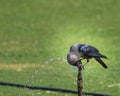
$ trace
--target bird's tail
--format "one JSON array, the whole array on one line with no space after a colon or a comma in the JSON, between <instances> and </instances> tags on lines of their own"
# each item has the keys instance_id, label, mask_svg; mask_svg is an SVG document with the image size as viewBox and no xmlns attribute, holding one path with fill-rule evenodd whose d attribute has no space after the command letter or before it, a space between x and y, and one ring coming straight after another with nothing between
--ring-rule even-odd
<instances>
[{"instance_id":1,"label":"bird's tail","mask_svg":"<svg viewBox=\"0 0 120 96\"><path fill-rule=\"evenodd\" d=\"M99 57L104 58L108 59L108 57L104 55L100 54L102 55Z\"/></svg>"},{"instance_id":2,"label":"bird's tail","mask_svg":"<svg viewBox=\"0 0 120 96\"><path fill-rule=\"evenodd\" d=\"M99 58L95 58L96 61L101 64L104 68L108 68L106 64Z\"/></svg>"}]
</instances>

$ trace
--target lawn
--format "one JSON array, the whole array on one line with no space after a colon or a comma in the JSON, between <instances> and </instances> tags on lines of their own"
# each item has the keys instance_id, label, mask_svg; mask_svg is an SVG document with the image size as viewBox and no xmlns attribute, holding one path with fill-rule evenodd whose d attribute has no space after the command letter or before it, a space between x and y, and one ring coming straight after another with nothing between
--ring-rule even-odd
<instances>
[{"instance_id":1,"label":"lawn","mask_svg":"<svg viewBox=\"0 0 120 96\"><path fill-rule=\"evenodd\" d=\"M72 44L80 43L84 43L95 46L99 49L101 53L105 54L110 59L104 60L108 66L108 70L103 68L94 60L95 59L91 60L89 64L85 66L85 70L83 70L84 84L83 91L114 95L115 96L120 96L120 70L119 66L120 60L119 61L120 47L120 26L120 1L118 0L65 0L7 0L1 0L0 3L0 82L5 82L25 84L29 85L42 86L62 88L77 90L76 84L77 76L77 69L72 66L68 65L67 62L61 61L56 61L50 62L46 64L47 61L53 58L66 58L66 55L69 49ZM76 95L64 93L44 91L32 90L12 87L0 86L0 96L53 96L76 96Z\"/></svg>"}]
</instances>

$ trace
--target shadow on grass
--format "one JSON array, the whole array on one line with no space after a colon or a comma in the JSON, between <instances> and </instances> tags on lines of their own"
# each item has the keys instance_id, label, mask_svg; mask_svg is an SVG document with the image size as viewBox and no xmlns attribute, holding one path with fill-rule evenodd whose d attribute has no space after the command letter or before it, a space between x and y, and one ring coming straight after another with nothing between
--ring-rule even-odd
<instances>
[{"instance_id":1,"label":"shadow on grass","mask_svg":"<svg viewBox=\"0 0 120 96\"><path fill-rule=\"evenodd\" d=\"M25 88L33 90L39 90L50 91L61 92L66 93L77 94L77 91L67 89L59 88L52 88L48 87L36 86L27 85L19 84L12 83L4 82L0 82L0 85L3 86L17 87L21 88ZM83 95L99 96L112 96L110 95L97 93L83 92L82 91Z\"/></svg>"}]
</instances>

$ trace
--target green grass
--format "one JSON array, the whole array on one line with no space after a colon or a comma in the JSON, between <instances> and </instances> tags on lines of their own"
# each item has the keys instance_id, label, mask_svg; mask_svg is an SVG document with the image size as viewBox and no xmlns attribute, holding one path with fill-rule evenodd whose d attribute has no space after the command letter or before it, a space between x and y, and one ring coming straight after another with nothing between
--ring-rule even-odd
<instances>
[{"instance_id":1,"label":"green grass","mask_svg":"<svg viewBox=\"0 0 120 96\"><path fill-rule=\"evenodd\" d=\"M84 86L83 91L99 93L104 93L119 96L120 92L120 75L119 67L120 59L119 61L120 37L120 11L119 13L120 5L120 1L118 0L65 0L11 0L7 1L5 0L1 0L0 3L0 67L0 81L17 83L35 85L40 86L57 87L70 89L77 90L76 84L77 74L77 70L75 71L73 67L64 62L60 61L51 62L45 65L44 63L51 58L62 57L66 58L66 55L71 45L77 43L86 43L97 47L100 51L102 53L108 56L109 60L104 60L108 66L108 70L103 68L93 60L86 66L83 73L84 79ZM60 93L40 91L33 91L25 89L15 88L10 87L0 86L0 96L40 96L40 94L44 94L44 96L76 96L76 95ZM38 72L35 74L36 70Z\"/></svg>"}]
</instances>

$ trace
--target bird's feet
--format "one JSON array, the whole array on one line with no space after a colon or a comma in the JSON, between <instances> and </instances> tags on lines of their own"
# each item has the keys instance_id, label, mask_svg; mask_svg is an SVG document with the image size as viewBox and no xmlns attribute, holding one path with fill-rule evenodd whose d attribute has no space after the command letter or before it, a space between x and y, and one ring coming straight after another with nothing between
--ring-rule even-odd
<instances>
[{"instance_id":1,"label":"bird's feet","mask_svg":"<svg viewBox=\"0 0 120 96\"><path fill-rule=\"evenodd\" d=\"M89 60L88 58L85 64L81 64L83 63L80 61L84 59L80 59L80 60L76 62L76 65L77 67L82 69L83 70L86 68L84 66L88 64Z\"/></svg>"}]
</instances>

